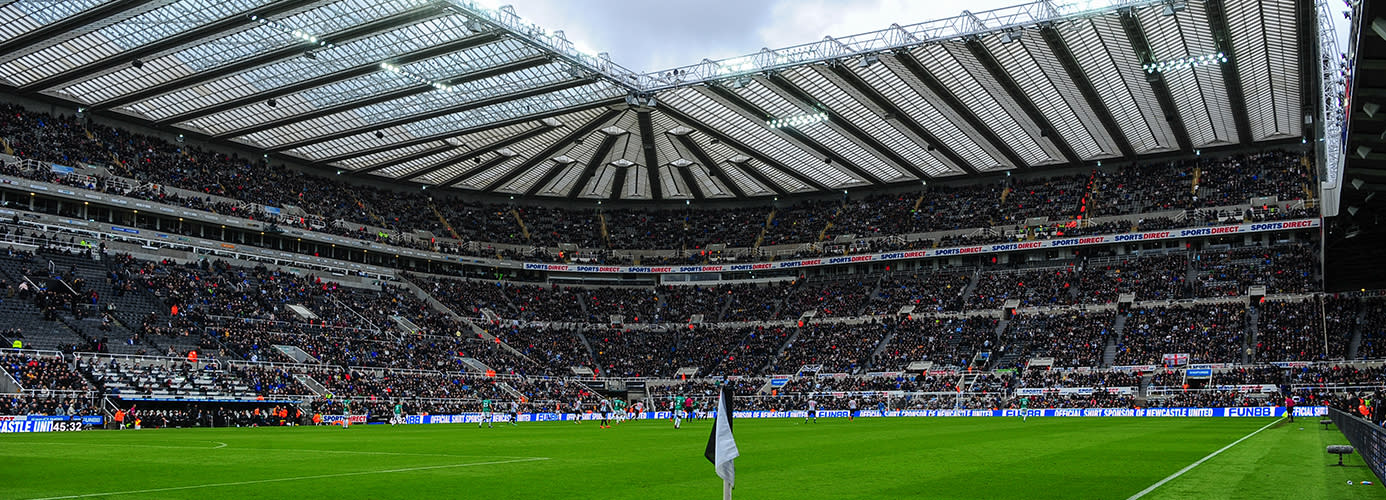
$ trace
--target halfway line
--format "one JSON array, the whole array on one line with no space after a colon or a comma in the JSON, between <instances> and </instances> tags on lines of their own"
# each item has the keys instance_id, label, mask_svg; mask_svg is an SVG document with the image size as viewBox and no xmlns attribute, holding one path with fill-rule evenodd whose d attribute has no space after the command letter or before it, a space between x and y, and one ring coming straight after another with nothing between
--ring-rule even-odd
<instances>
[{"instance_id":1,"label":"halfway line","mask_svg":"<svg viewBox=\"0 0 1386 500\"><path fill-rule=\"evenodd\" d=\"M1286 417L1282 417L1261 428L1248 434L1228 445L1206 456L1201 459L1128 498L1127 500L1137 500L1161 486L1174 479L1245 440L1274 425L1282 421Z\"/></svg>"},{"instance_id":2,"label":"halfway line","mask_svg":"<svg viewBox=\"0 0 1386 500\"><path fill-rule=\"evenodd\" d=\"M485 462L430 466L417 467L372 471L366 471L280 478L184 486L87 494L51 497L35 498L30 500L52 500L82 498L149 493L206 488L293 481L299 480L318 479L404 472L467 467L547 460L549 457L533 457L531 458Z\"/></svg>"}]
</instances>

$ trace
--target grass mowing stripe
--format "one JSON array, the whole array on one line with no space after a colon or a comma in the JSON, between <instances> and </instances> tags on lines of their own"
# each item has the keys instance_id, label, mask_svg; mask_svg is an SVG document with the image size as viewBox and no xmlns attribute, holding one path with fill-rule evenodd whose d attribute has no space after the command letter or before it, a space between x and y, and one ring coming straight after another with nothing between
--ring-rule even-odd
<instances>
[{"instance_id":1,"label":"grass mowing stripe","mask_svg":"<svg viewBox=\"0 0 1386 500\"><path fill-rule=\"evenodd\" d=\"M205 484L137 490L133 490L50 497L35 498L29 500L54 500L151 493L195 489L245 485L305 480L406 472L455 468L548 460L548 457L531 457L529 458L484 462L428 466L372 471L365 471L292 477Z\"/></svg>"},{"instance_id":2,"label":"grass mowing stripe","mask_svg":"<svg viewBox=\"0 0 1386 500\"><path fill-rule=\"evenodd\" d=\"M1136 500L1148 494L1161 486L1178 477L1227 450L1282 421L1284 417L1280 418L1258 429L1191 464L1130 497L1126 500Z\"/></svg>"}]
</instances>

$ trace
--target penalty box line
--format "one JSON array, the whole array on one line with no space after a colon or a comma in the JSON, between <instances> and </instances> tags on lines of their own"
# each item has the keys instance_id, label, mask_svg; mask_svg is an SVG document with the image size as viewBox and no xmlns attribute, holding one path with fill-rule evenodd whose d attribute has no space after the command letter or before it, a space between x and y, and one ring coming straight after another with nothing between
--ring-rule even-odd
<instances>
[{"instance_id":1,"label":"penalty box line","mask_svg":"<svg viewBox=\"0 0 1386 500\"><path fill-rule=\"evenodd\" d=\"M539 461L549 460L549 457L530 457L518 459L417 467L327 474L231 482L216 483L136 490L36 498L30 500L53 500L98 497L174 491L281 482L383 474L468 467Z\"/></svg>"},{"instance_id":2,"label":"penalty box line","mask_svg":"<svg viewBox=\"0 0 1386 500\"><path fill-rule=\"evenodd\" d=\"M1191 470L1227 450L1278 423L1284 420L1285 416L1280 418L1256 430L1191 464L1130 497L1126 500L1135 500L1139 499L1155 490L1161 486Z\"/></svg>"}]
</instances>

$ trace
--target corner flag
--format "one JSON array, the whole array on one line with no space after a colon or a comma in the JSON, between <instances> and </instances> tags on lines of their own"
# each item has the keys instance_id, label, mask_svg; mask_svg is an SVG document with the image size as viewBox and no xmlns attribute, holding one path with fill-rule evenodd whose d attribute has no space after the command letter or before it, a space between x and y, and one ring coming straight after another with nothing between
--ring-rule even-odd
<instances>
[{"instance_id":1,"label":"corner flag","mask_svg":"<svg viewBox=\"0 0 1386 500\"><path fill-rule=\"evenodd\" d=\"M711 432L706 449L705 457L714 464L717 475L723 479L725 485L724 496L729 496L730 490L734 485L734 459L740 455L732 431L732 418L734 393L729 386L724 385L720 390L715 424Z\"/></svg>"}]
</instances>

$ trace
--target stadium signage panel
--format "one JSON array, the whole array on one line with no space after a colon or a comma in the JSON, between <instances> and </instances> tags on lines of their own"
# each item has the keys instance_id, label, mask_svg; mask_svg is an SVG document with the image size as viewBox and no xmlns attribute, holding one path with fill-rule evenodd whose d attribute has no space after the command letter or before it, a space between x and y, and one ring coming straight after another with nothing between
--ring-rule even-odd
<instances>
[{"instance_id":1,"label":"stadium signage panel","mask_svg":"<svg viewBox=\"0 0 1386 500\"><path fill-rule=\"evenodd\" d=\"M1030 417L1139 417L1162 418L1194 418L1203 417L1228 418L1285 417L1285 407L1269 407L1145 408L1083 408L1015 409L950 409L926 410L859 410L857 417L1020 417L1023 411ZM409 415L405 417L405 424L469 424L483 422L480 412L444 415ZM520 413L516 422L596 420L601 418L599 413ZM742 419L805 418L807 412L802 410L776 411L736 411L733 418ZM1314 417L1328 415L1326 406L1298 406L1293 410L1296 417ZM848 418L848 409L821 409L816 412L818 418ZM641 413L639 419L650 420L670 419L672 415L667 410ZM508 413L498 412L493 414L493 422L498 423L511 421ZM323 415L323 422L336 423L342 420L342 415ZM366 423L366 417L362 415L352 415L352 423Z\"/></svg>"},{"instance_id":2,"label":"stadium signage panel","mask_svg":"<svg viewBox=\"0 0 1386 500\"><path fill-rule=\"evenodd\" d=\"M0 433L21 433L81 431L89 427L103 425L103 416L45 416L31 415L29 416L0 416Z\"/></svg>"},{"instance_id":3,"label":"stadium signage panel","mask_svg":"<svg viewBox=\"0 0 1386 500\"><path fill-rule=\"evenodd\" d=\"M1238 234L1321 227L1321 219L1304 219L1291 221L1229 225L1179 230L1154 231L1111 235L1053 239L1010 243L889 252L861 255L754 263L692 266L597 266L524 262L521 267L527 270L596 273L621 273L654 274L749 271L775 269L787 269L867 262L875 262L938 257L1073 247L1125 242L1165 240L1195 236Z\"/></svg>"}]
</instances>

